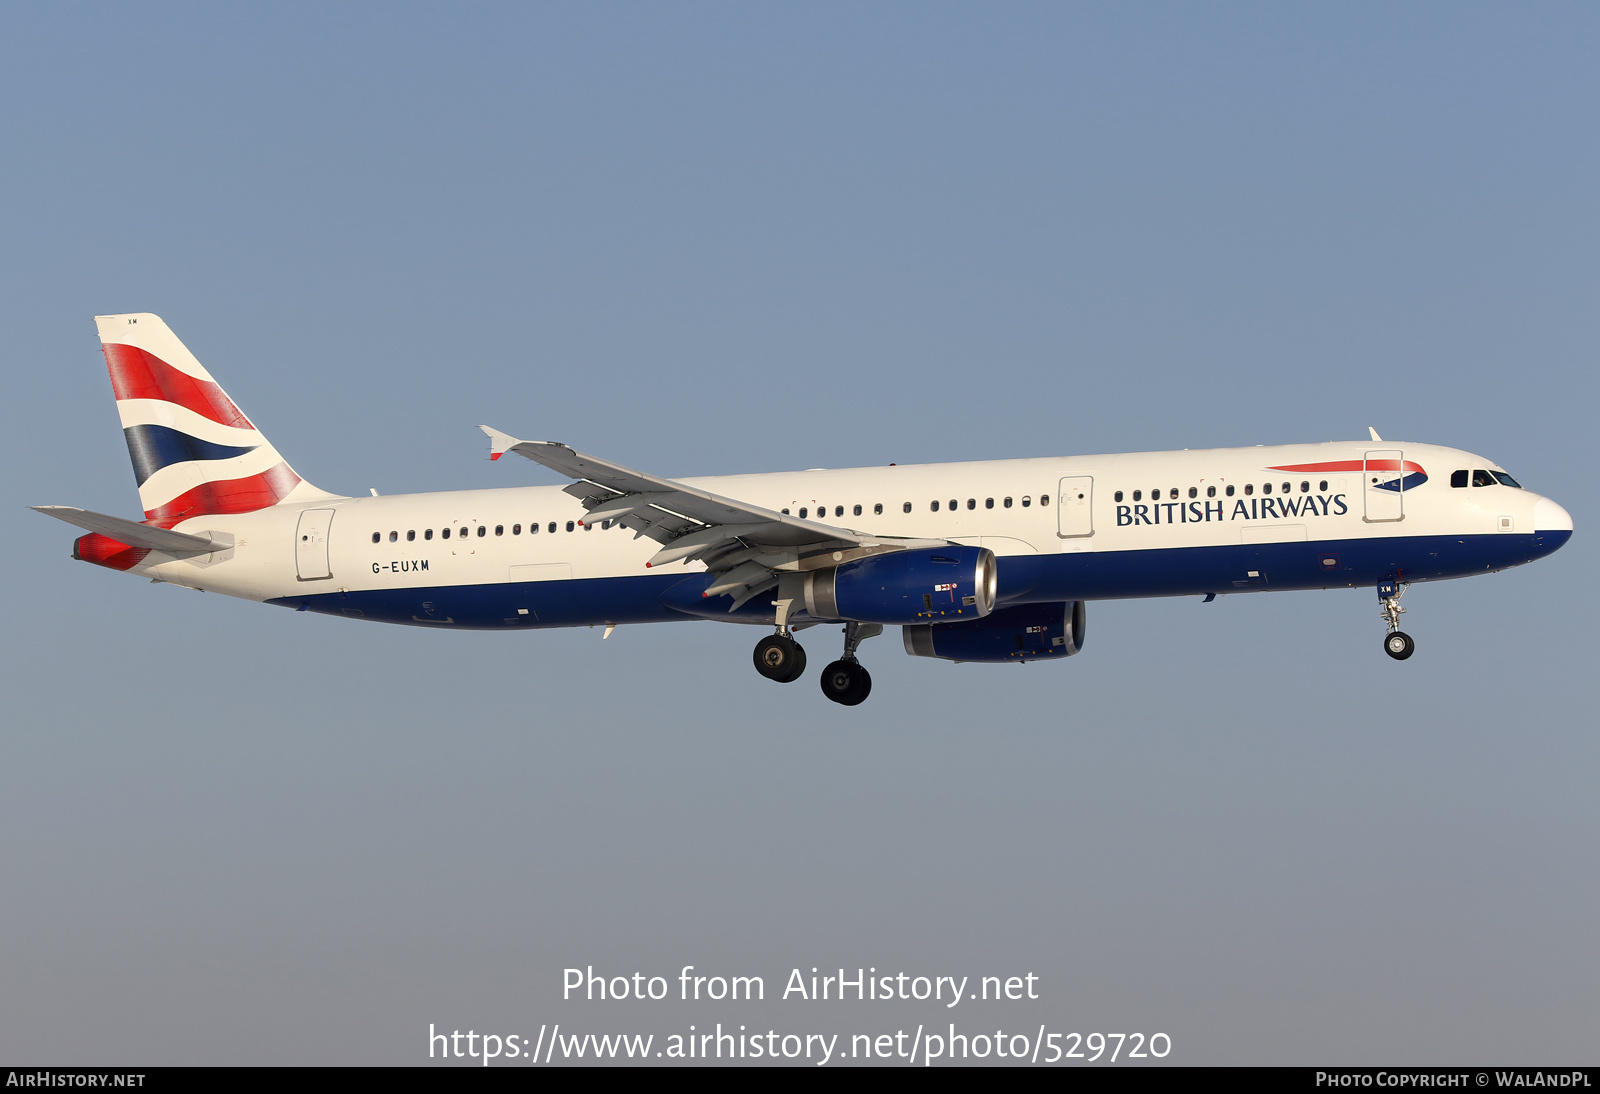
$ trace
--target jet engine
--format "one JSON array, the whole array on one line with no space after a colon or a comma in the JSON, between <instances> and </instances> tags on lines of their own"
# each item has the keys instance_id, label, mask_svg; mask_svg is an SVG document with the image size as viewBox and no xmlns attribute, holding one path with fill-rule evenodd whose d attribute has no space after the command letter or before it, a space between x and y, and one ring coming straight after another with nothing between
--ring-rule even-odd
<instances>
[{"instance_id":1,"label":"jet engine","mask_svg":"<svg viewBox=\"0 0 1600 1094\"><path fill-rule=\"evenodd\" d=\"M986 548L954 546L900 551L806 573L804 592L806 608L811 617L893 625L932 621L981 619L994 609L997 586L997 569L993 553Z\"/></svg>"},{"instance_id":2,"label":"jet engine","mask_svg":"<svg viewBox=\"0 0 1600 1094\"><path fill-rule=\"evenodd\" d=\"M1006 607L977 620L903 626L903 639L907 654L965 662L1003 663L1062 658L1080 652L1084 641L1086 614L1083 600Z\"/></svg>"}]
</instances>

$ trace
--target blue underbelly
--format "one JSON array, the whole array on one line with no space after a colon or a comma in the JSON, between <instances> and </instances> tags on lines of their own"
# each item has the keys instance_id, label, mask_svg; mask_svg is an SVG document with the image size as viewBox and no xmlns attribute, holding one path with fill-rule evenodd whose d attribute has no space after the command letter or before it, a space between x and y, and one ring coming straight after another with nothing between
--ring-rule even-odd
<instances>
[{"instance_id":1,"label":"blue underbelly","mask_svg":"<svg viewBox=\"0 0 1600 1094\"><path fill-rule=\"evenodd\" d=\"M1004 557L999 560L999 599L1007 603L1136 598L1252 591L1370 587L1387 578L1419 582L1467 576L1521 565L1554 551L1567 541L1570 531L1531 534L1379 538ZM721 616L716 610L678 611L668 603L683 602L687 586L706 584L706 576L680 573L623 577L331 592L275 599L270 603L325 614L441 629L524 629L657 622ZM770 607L754 601L728 620L751 621L770 612Z\"/></svg>"}]
</instances>

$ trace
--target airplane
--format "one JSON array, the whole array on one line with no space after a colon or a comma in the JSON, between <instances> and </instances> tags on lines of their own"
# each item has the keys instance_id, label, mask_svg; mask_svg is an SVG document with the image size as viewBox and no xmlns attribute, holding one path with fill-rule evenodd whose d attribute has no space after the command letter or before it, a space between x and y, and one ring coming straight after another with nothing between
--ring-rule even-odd
<instances>
[{"instance_id":1,"label":"airplane","mask_svg":"<svg viewBox=\"0 0 1600 1094\"><path fill-rule=\"evenodd\" d=\"M768 628L752 652L756 670L770 681L794 682L807 667L796 633L822 624L843 625L843 653L820 674L821 691L836 704L858 705L871 691L871 676L856 656L860 643L898 624L907 654L959 662L1004 663L1063 660L1084 648L1087 600L1363 587L1376 590L1386 628L1382 648L1397 661L1411 657L1415 641L1399 628L1401 595L1414 583L1500 571L1553 553L1571 538L1572 518L1557 502L1526 489L1493 461L1458 449L1408 442L1362 441L783 472L669 480L551 442L522 440L485 425L492 460L514 453L570 478L571 484L365 497L329 494L301 478L157 315L132 312L95 319L145 515L140 522L63 506L33 507L87 531L74 542L72 558L152 580L321 614L428 628L516 631L663 622L709 619Z\"/></svg>"}]
</instances>

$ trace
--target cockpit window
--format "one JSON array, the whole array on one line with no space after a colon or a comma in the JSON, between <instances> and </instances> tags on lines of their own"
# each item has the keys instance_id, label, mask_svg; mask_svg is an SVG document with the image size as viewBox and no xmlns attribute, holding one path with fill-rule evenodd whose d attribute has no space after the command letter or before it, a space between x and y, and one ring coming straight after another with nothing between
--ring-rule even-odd
<instances>
[{"instance_id":1,"label":"cockpit window","mask_svg":"<svg viewBox=\"0 0 1600 1094\"><path fill-rule=\"evenodd\" d=\"M1472 487L1483 487L1496 485L1495 479L1489 471L1481 469L1475 469L1472 474Z\"/></svg>"},{"instance_id":2,"label":"cockpit window","mask_svg":"<svg viewBox=\"0 0 1600 1094\"><path fill-rule=\"evenodd\" d=\"M1513 478L1508 474L1502 471L1491 472L1501 485L1514 488L1521 489L1521 485Z\"/></svg>"}]
</instances>

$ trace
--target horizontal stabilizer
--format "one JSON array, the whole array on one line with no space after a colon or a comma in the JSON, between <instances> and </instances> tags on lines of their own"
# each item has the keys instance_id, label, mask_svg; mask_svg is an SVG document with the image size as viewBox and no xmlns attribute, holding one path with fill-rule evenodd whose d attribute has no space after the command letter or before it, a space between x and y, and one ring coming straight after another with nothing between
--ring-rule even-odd
<instances>
[{"instance_id":1,"label":"horizontal stabilizer","mask_svg":"<svg viewBox=\"0 0 1600 1094\"><path fill-rule=\"evenodd\" d=\"M211 553L221 546L208 537L177 532L125 519L67 506L32 506L35 510L92 532L98 533L128 546L184 555Z\"/></svg>"}]
</instances>

